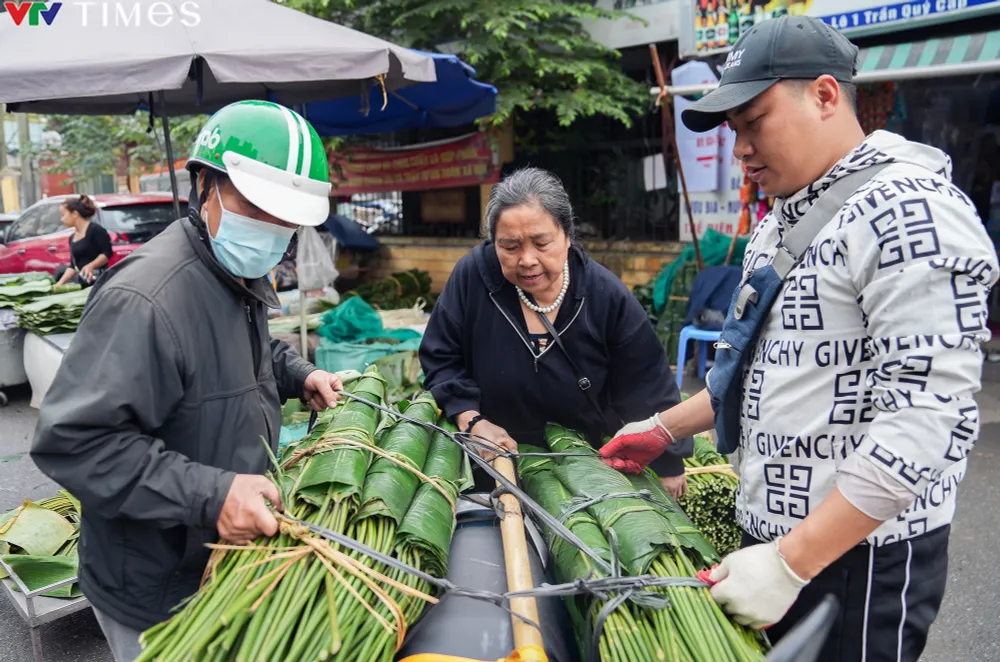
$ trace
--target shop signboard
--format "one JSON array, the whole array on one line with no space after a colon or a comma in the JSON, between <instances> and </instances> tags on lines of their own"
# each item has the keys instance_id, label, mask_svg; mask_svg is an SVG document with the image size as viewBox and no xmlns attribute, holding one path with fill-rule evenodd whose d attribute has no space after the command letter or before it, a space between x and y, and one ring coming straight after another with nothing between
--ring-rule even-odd
<instances>
[{"instance_id":1,"label":"shop signboard","mask_svg":"<svg viewBox=\"0 0 1000 662\"><path fill-rule=\"evenodd\" d=\"M923 24L958 20L1000 11L1000 0L920 0L898 1L876 0L685 0L680 8L681 32L678 44L683 57L703 56L727 52L740 36L761 21L786 15L806 15L816 17L845 32L849 36L882 33L913 28Z\"/></svg>"},{"instance_id":2,"label":"shop signboard","mask_svg":"<svg viewBox=\"0 0 1000 662\"><path fill-rule=\"evenodd\" d=\"M352 148L330 154L332 194L342 196L363 193L410 191L476 186L498 182L500 171L499 147L496 137L489 133L479 132L460 139L427 145L398 149Z\"/></svg>"}]
</instances>

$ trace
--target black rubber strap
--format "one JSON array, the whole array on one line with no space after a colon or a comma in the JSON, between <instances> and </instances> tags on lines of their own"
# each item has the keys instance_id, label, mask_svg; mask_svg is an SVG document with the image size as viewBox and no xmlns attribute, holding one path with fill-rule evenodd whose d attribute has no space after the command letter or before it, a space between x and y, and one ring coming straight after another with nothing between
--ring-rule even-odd
<instances>
[{"instance_id":1,"label":"black rubber strap","mask_svg":"<svg viewBox=\"0 0 1000 662\"><path fill-rule=\"evenodd\" d=\"M464 431L465 434L470 434L475 425L486 418L483 414L479 414L473 418L469 423Z\"/></svg>"},{"instance_id":2,"label":"black rubber strap","mask_svg":"<svg viewBox=\"0 0 1000 662\"><path fill-rule=\"evenodd\" d=\"M546 328L548 332L566 357L572 368L576 374L577 385L585 394L596 411L601 411L600 405L591 389L591 382L582 372L574 360L563 342L559 333L545 314L537 313L541 321Z\"/></svg>"}]
</instances>

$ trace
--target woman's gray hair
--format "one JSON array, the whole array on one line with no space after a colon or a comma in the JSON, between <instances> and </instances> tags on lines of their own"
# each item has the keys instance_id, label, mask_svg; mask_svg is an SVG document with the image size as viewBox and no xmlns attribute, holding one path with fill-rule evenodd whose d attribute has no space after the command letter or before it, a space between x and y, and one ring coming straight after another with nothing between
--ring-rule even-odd
<instances>
[{"instance_id":1,"label":"woman's gray hair","mask_svg":"<svg viewBox=\"0 0 1000 662\"><path fill-rule=\"evenodd\" d=\"M564 231L571 240L575 239L576 231L575 219L569 197L560 179L549 171L533 167L526 167L518 170L508 175L492 189L485 211L490 240L495 240L496 227L501 214L508 209L519 206L535 204L552 216L555 221Z\"/></svg>"}]
</instances>

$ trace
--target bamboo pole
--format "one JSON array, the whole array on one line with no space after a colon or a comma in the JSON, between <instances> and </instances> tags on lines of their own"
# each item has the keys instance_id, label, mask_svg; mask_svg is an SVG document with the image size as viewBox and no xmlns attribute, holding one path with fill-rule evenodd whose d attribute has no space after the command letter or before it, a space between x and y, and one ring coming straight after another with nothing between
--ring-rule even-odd
<instances>
[{"instance_id":1,"label":"bamboo pole","mask_svg":"<svg viewBox=\"0 0 1000 662\"><path fill-rule=\"evenodd\" d=\"M664 164L664 174L666 178L669 168L669 158L667 154L668 140L674 154L680 180L686 210L695 253L696 261L699 271L705 267L701 253L683 167L678 149L674 127L674 117L670 106L665 78L656 45L651 43L649 46L657 81L661 91L657 101L661 111L661 124L662 156Z\"/></svg>"},{"instance_id":2,"label":"bamboo pole","mask_svg":"<svg viewBox=\"0 0 1000 662\"><path fill-rule=\"evenodd\" d=\"M504 517L501 522L501 530L504 552L508 590L513 592L534 588L523 518L519 500L511 494L503 494L500 499L504 509ZM532 645L543 647L543 639L540 630L512 615L513 638L516 649ZM512 612L539 624L537 604L534 598L514 598L509 601ZM494 468L507 479L516 484L516 477L513 464L509 458L497 457L493 463Z\"/></svg>"}]
</instances>

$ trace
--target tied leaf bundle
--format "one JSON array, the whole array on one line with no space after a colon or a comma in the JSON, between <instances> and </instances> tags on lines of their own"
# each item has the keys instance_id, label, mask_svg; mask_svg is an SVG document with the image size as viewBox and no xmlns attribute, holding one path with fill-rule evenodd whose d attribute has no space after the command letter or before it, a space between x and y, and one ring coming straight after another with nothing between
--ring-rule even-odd
<instances>
[{"instance_id":1,"label":"tied leaf bundle","mask_svg":"<svg viewBox=\"0 0 1000 662\"><path fill-rule=\"evenodd\" d=\"M431 306L433 298L430 294L432 281L428 272L416 268L405 272L394 273L389 277L364 284L344 294L344 299L354 296L358 296L374 307L383 310L390 310L408 308L412 308L419 303Z\"/></svg>"},{"instance_id":2,"label":"tied leaf bundle","mask_svg":"<svg viewBox=\"0 0 1000 662\"><path fill-rule=\"evenodd\" d=\"M556 425L547 426L546 439L552 452L590 453L593 457L538 458L522 456L517 463L525 491L552 515L562 518L565 524L615 570L628 575L650 574L661 577L690 578L718 561L718 554L668 495L650 470L637 477L627 477L606 466L581 435ZM711 597L707 588L668 586L645 590L669 601L665 609L626 601L607 615L597 648L602 662L633 660L676 660L684 662L749 662L763 659L765 646L759 634L731 622ZM590 558L550 534L546 537L554 560L557 579L562 582L605 576L606 572ZM582 651L590 650L593 628L605 602L591 596L577 596L566 601ZM539 450L520 446L522 453Z\"/></svg>"},{"instance_id":3,"label":"tied leaf bundle","mask_svg":"<svg viewBox=\"0 0 1000 662\"><path fill-rule=\"evenodd\" d=\"M687 515L722 556L737 550L741 544L742 534L735 518L735 501L738 483L738 479L726 457L718 453L710 438L699 434L694 440L694 456L684 460L688 484L687 493L677 501Z\"/></svg>"},{"instance_id":4,"label":"tied leaf bundle","mask_svg":"<svg viewBox=\"0 0 1000 662\"><path fill-rule=\"evenodd\" d=\"M82 290L77 286L63 286L64 292L41 297L15 305L15 313L18 318L18 325L27 330L43 335L55 333L66 333L75 331L79 324L90 290Z\"/></svg>"},{"instance_id":5,"label":"tied leaf bundle","mask_svg":"<svg viewBox=\"0 0 1000 662\"><path fill-rule=\"evenodd\" d=\"M142 633L142 661L231 660L247 661L350 660L391 661L408 629L428 603L436 602L427 585L401 569L387 567L372 558L316 536L309 529L279 516L280 533L272 538L260 538L248 546L216 544L201 587L173 618ZM292 517L347 536L436 576L443 576L454 526L458 446L436 442L424 427L394 417L357 400L345 397L335 409L322 415L310 435L286 448L275 472L285 511ZM374 365L350 386L351 393L381 406L385 401L385 382ZM430 394L422 394L411 402L399 403L407 416L426 423L436 423L440 414ZM433 496L442 494L443 504Z\"/></svg>"},{"instance_id":6,"label":"tied leaf bundle","mask_svg":"<svg viewBox=\"0 0 1000 662\"><path fill-rule=\"evenodd\" d=\"M80 515L79 502L66 491L60 490L56 496L35 502L26 500L21 507L0 516L0 556L31 592L47 586L74 578L78 575L78 547ZM82 595L77 583L42 593L46 597L64 598L69 599ZM6 571L0 566L0 579L7 578ZM13 590L19 590L16 584L12 584Z\"/></svg>"}]
</instances>

